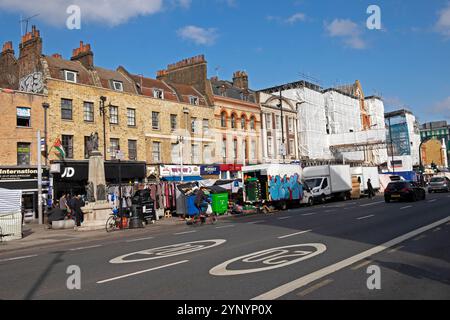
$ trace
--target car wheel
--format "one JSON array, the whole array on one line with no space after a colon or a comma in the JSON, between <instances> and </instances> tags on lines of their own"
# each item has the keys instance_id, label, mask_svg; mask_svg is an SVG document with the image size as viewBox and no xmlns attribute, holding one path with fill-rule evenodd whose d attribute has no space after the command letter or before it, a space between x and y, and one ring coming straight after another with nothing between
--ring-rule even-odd
<instances>
[{"instance_id":1,"label":"car wheel","mask_svg":"<svg viewBox=\"0 0 450 320\"><path fill-rule=\"evenodd\" d=\"M428 191L430 195L431 194L434 192L431 190Z\"/></svg>"}]
</instances>

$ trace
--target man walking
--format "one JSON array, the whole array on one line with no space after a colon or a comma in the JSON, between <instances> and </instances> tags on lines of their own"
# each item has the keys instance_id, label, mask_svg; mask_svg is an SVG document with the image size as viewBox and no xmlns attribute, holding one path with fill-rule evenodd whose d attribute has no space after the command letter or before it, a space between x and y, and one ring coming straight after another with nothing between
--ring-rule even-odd
<instances>
[{"instance_id":1,"label":"man walking","mask_svg":"<svg viewBox=\"0 0 450 320\"><path fill-rule=\"evenodd\" d=\"M367 185L368 187L368 193L369 199L372 199L375 195L375 194L371 181L371 179L368 179Z\"/></svg>"}]
</instances>

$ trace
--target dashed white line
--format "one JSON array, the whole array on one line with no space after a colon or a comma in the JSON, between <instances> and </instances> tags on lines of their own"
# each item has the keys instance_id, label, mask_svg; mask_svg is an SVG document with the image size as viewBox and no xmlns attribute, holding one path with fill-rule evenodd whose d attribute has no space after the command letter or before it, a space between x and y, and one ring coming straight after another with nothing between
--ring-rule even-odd
<instances>
[{"instance_id":1,"label":"dashed white line","mask_svg":"<svg viewBox=\"0 0 450 320\"><path fill-rule=\"evenodd\" d=\"M128 240L125 242L130 243L142 241L154 239L154 237L146 237L148 238L144 238L136 239Z\"/></svg>"},{"instance_id":2,"label":"dashed white line","mask_svg":"<svg viewBox=\"0 0 450 320\"><path fill-rule=\"evenodd\" d=\"M307 214L302 214L302 216L310 216L318 214L319 213L305 213Z\"/></svg>"},{"instance_id":3,"label":"dashed white line","mask_svg":"<svg viewBox=\"0 0 450 320\"><path fill-rule=\"evenodd\" d=\"M356 263L386 250L403 242L435 228L450 221L450 217L438 221L410 232L394 239L383 244L346 259L334 264L292 281L258 296L251 300L275 300L309 284Z\"/></svg>"},{"instance_id":4,"label":"dashed white line","mask_svg":"<svg viewBox=\"0 0 450 320\"><path fill-rule=\"evenodd\" d=\"M102 284L118 280L130 277L141 274L146 273L153 271L159 270L165 268L189 262L189 260L183 260L185 261L181 261L170 264L157 267L132 273L126 275L120 276L113 278L100 281L97 282L97 284Z\"/></svg>"},{"instance_id":5,"label":"dashed white line","mask_svg":"<svg viewBox=\"0 0 450 320\"><path fill-rule=\"evenodd\" d=\"M247 224L256 224L265 222L265 220L261 220L257 221L247 222Z\"/></svg>"},{"instance_id":6,"label":"dashed white line","mask_svg":"<svg viewBox=\"0 0 450 320\"><path fill-rule=\"evenodd\" d=\"M5 259L0 260L0 262L5 262L12 261L21 260L34 257L36 257L39 255L27 255L29 256L24 256L11 258Z\"/></svg>"},{"instance_id":7,"label":"dashed white line","mask_svg":"<svg viewBox=\"0 0 450 320\"><path fill-rule=\"evenodd\" d=\"M198 231L189 231L185 232L176 233L173 235L183 235L188 234L195 233Z\"/></svg>"},{"instance_id":8,"label":"dashed white line","mask_svg":"<svg viewBox=\"0 0 450 320\"><path fill-rule=\"evenodd\" d=\"M361 205L360 206L360 207L364 207L371 206L379 204L384 203L384 201L381 201L377 202L367 204Z\"/></svg>"},{"instance_id":9,"label":"dashed white line","mask_svg":"<svg viewBox=\"0 0 450 320\"><path fill-rule=\"evenodd\" d=\"M413 206L406 206L399 209L401 210L405 210L411 208L413 208Z\"/></svg>"},{"instance_id":10,"label":"dashed white line","mask_svg":"<svg viewBox=\"0 0 450 320\"><path fill-rule=\"evenodd\" d=\"M290 217L283 217L277 219L279 220L284 220L292 218L293 217L288 216Z\"/></svg>"},{"instance_id":11,"label":"dashed white line","mask_svg":"<svg viewBox=\"0 0 450 320\"><path fill-rule=\"evenodd\" d=\"M428 203L432 203L437 201L437 199L431 199L433 200L429 200Z\"/></svg>"},{"instance_id":12,"label":"dashed white line","mask_svg":"<svg viewBox=\"0 0 450 320\"><path fill-rule=\"evenodd\" d=\"M78 251L90 249L101 247L103 246L101 245L92 245L94 246L81 247L68 250L71 251Z\"/></svg>"},{"instance_id":13,"label":"dashed white line","mask_svg":"<svg viewBox=\"0 0 450 320\"><path fill-rule=\"evenodd\" d=\"M307 231L302 231L295 233L283 236L278 237L278 239L283 239L299 235L311 232L313 230L305 230Z\"/></svg>"},{"instance_id":14,"label":"dashed white line","mask_svg":"<svg viewBox=\"0 0 450 320\"><path fill-rule=\"evenodd\" d=\"M226 226L216 227L216 229L217 229L232 228L236 226L234 225L230 225Z\"/></svg>"},{"instance_id":15,"label":"dashed white line","mask_svg":"<svg viewBox=\"0 0 450 320\"><path fill-rule=\"evenodd\" d=\"M374 215L370 215L366 216L357 218L357 220L361 220L368 219L376 216Z\"/></svg>"}]
</instances>

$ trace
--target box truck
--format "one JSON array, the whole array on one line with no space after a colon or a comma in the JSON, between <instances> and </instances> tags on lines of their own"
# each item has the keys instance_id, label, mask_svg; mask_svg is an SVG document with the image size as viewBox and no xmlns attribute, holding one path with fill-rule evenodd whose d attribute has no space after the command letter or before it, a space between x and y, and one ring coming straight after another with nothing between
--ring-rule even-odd
<instances>
[{"instance_id":1,"label":"box truck","mask_svg":"<svg viewBox=\"0 0 450 320\"><path fill-rule=\"evenodd\" d=\"M349 165L326 165L324 166L317 166L304 168L303 173L304 181L312 191L315 202L323 203L327 200L334 199L346 200L351 198L352 184L352 179Z\"/></svg>"},{"instance_id":2,"label":"box truck","mask_svg":"<svg viewBox=\"0 0 450 320\"><path fill-rule=\"evenodd\" d=\"M272 204L284 210L289 203L296 204L313 205L313 200L312 193L302 182L302 168L300 165L280 164L264 164L266 165L245 166L242 170L245 182L245 202L250 203Z\"/></svg>"},{"instance_id":3,"label":"box truck","mask_svg":"<svg viewBox=\"0 0 450 320\"><path fill-rule=\"evenodd\" d=\"M380 191L381 187L379 173L377 167L352 167L351 172L352 178L356 178L360 181L361 195L368 195L368 180L370 179L375 192Z\"/></svg>"}]
</instances>

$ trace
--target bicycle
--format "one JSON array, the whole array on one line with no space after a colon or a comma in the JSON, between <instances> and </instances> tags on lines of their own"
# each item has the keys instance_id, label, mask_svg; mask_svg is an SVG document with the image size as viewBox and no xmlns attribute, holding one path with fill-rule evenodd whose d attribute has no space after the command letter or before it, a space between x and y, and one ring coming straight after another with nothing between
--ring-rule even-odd
<instances>
[{"instance_id":1,"label":"bicycle","mask_svg":"<svg viewBox=\"0 0 450 320\"><path fill-rule=\"evenodd\" d=\"M128 224L128 218L120 216L117 212L113 212L106 222L106 232L108 233L119 230L124 230Z\"/></svg>"},{"instance_id":2,"label":"bicycle","mask_svg":"<svg viewBox=\"0 0 450 320\"><path fill-rule=\"evenodd\" d=\"M217 216L214 214L204 214L200 215L201 214L194 216L188 221L187 222L188 225L198 226L199 225L203 225L207 224L214 225L217 223Z\"/></svg>"}]
</instances>

